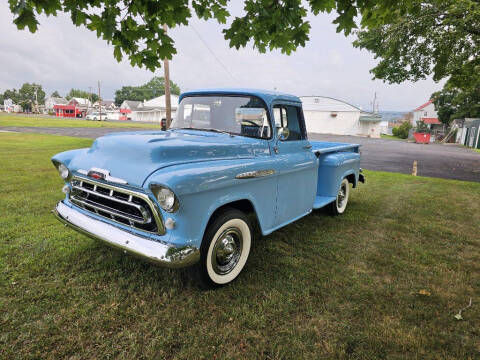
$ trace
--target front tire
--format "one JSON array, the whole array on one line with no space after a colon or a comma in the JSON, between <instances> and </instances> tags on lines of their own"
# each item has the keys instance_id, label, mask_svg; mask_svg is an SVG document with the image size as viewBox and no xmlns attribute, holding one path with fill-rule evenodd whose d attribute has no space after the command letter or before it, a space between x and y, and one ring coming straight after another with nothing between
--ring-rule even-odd
<instances>
[{"instance_id":1,"label":"front tire","mask_svg":"<svg viewBox=\"0 0 480 360\"><path fill-rule=\"evenodd\" d=\"M215 217L208 227L205 233L200 250L201 256L200 260L195 270L202 286L205 287L218 287L228 284L236 279L243 269L247 261L250 251L252 239L252 227L246 215L241 211L234 209L229 209Z\"/></svg>"},{"instance_id":2,"label":"front tire","mask_svg":"<svg viewBox=\"0 0 480 360\"><path fill-rule=\"evenodd\" d=\"M338 190L336 200L330 204L330 213L335 216L343 214L345 211L348 203L349 197L350 188L348 180L344 178L341 183Z\"/></svg>"}]
</instances>

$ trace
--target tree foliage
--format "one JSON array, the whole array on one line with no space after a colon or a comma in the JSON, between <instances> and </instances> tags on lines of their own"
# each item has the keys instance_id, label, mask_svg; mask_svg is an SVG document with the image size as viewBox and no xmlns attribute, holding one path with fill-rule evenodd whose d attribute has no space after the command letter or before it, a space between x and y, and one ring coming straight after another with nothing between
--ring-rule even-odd
<instances>
[{"instance_id":1,"label":"tree foliage","mask_svg":"<svg viewBox=\"0 0 480 360\"><path fill-rule=\"evenodd\" d=\"M317 15L321 12L336 12L335 22L338 32L343 32L347 35L357 26L355 21L357 16L362 15L361 25L369 27L389 21L410 11L415 2L414 0L405 0L400 3L393 1L357 0L243 0L243 14L232 19L229 9L230 0L119 0L9 0L10 8L14 16L14 22L19 29L28 28L32 33L38 30L38 14L55 15L61 12L69 14L74 25L83 26L96 33L98 37L112 44L115 58L119 61L125 56L129 59L132 66L143 66L153 71L159 67L162 59L172 57L176 52L173 40L163 31L163 23L170 28L180 25L187 25L194 12L201 19L214 19L224 26L223 33L230 46L237 48L244 47L250 42L261 52L277 49L288 55L309 40L310 24L307 18L309 12Z\"/></svg>"},{"instance_id":2,"label":"tree foliage","mask_svg":"<svg viewBox=\"0 0 480 360\"><path fill-rule=\"evenodd\" d=\"M125 86L115 92L115 104L119 107L123 102L125 100L134 100L139 101L148 100L165 94L165 81L164 77L153 77L150 81L140 86ZM180 90L179 86L170 80L170 90L172 94L180 95Z\"/></svg>"},{"instance_id":3,"label":"tree foliage","mask_svg":"<svg viewBox=\"0 0 480 360\"><path fill-rule=\"evenodd\" d=\"M409 131L412 127L411 123L408 121L404 121L400 126L394 127L392 129L392 133L393 135L402 139L404 139L408 138Z\"/></svg>"},{"instance_id":4,"label":"tree foliage","mask_svg":"<svg viewBox=\"0 0 480 360\"><path fill-rule=\"evenodd\" d=\"M97 94L88 92L80 89L73 89L73 87L65 97L68 101L69 100L75 97L89 99L92 103L96 102L99 98Z\"/></svg>"},{"instance_id":5,"label":"tree foliage","mask_svg":"<svg viewBox=\"0 0 480 360\"><path fill-rule=\"evenodd\" d=\"M56 89L53 93L52 91L51 97L55 97L60 98L61 96L57 90Z\"/></svg>"},{"instance_id":6,"label":"tree foliage","mask_svg":"<svg viewBox=\"0 0 480 360\"><path fill-rule=\"evenodd\" d=\"M24 83L19 90L13 89L7 89L3 94L3 99L11 99L16 104L21 105L24 110L32 111L37 100L39 104L43 104L45 99L45 93L41 85L33 83Z\"/></svg>"},{"instance_id":7,"label":"tree foliage","mask_svg":"<svg viewBox=\"0 0 480 360\"><path fill-rule=\"evenodd\" d=\"M480 2L476 0L413 0L401 2L405 4L397 9L387 11L390 15L382 20L371 23L365 20L363 24L367 26L357 32L358 39L353 43L357 47L371 51L381 61L371 70L375 78L382 79L391 83L400 83L406 80L416 81L432 74L435 81L453 76L464 71L465 67L478 64L480 52ZM376 6L364 13L364 17L378 12Z\"/></svg>"},{"instance_id":8,"label":"tree foliage","mask_svg":"<svg viewBox=\"0 0 480 360\"><path fill-rule=\"evenodd\" d=\"M480 68L466 68L464 73L458 73L450 78L446 83L441 91L432 94L436 110L438 114L439 120L448 125L453 119L472 118L480 118Z\"/></svg>"}]
</instances>

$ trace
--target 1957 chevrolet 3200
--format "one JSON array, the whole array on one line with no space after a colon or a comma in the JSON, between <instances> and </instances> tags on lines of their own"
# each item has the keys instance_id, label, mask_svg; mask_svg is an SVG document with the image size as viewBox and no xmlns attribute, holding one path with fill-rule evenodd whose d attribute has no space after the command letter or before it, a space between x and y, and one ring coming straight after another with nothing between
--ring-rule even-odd
<instances>
[{"instance_id":1,"label":"1957 chevrolet 3200","mask_svg":"<svg viewBox=\"0 0 480 360\"><path fill-rule=\"evenodd\" d=\"M204 284L217 287L234 281L245 266L252 244L252 221L256 221L262 234L266 235L308 214L314 209L328 206L333 214L343 214L348 203L350 188L365 180L360 169L359 145L308 141L301 102L296 96L274 92L244 89L192 90L181 95L176 117L167 131L147 131L113 134L98 138L90 148L68 151L55 155L52 160L64 182L65 199L58 203L54 211L59 220L82 233L167 267L195 266L195 273Z\"/></svg>"}]
</instances>

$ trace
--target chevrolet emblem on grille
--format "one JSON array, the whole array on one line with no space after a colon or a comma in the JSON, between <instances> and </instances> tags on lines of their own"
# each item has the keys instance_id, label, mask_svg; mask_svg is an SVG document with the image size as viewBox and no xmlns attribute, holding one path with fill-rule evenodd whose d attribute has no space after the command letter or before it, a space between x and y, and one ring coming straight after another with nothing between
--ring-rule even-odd
<instances>
[{"instance_id":1,"label":"chevrolet emblem on grille","mask_svg":"<svg viewBox=\"0 0 480 360\"><path fill-rule=\"evenodd\" d=\"M82 174L97 180L103 180L108 182L112 182L126 185L127 181L123 179L110 176L110 171L104 169L93 167L87 172L86 170L80 169L77 170L78 173Z\"/></svg>"}]
</instances>

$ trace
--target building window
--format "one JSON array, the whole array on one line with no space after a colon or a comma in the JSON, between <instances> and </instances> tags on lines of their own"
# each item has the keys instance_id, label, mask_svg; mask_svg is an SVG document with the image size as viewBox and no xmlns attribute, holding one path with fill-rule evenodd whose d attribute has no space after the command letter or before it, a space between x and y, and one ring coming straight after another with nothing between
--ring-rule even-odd
<instances>
[{"instance_id":1,"label":"building window","mask_svg":"<svg viewBox=\"0 0 480 360\"><path fill-rule=\"evenodd\" d=\"M315 98L314 101L314 103L319 103L320 101L320 99L319 98Z\"/></svg>"}]
</instances>

